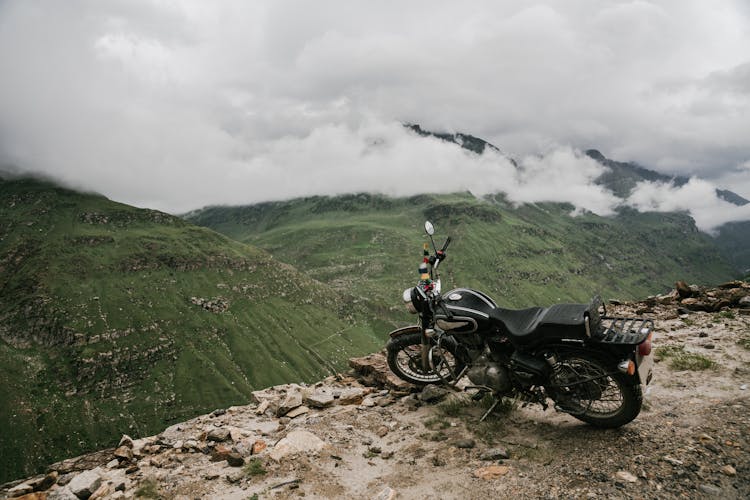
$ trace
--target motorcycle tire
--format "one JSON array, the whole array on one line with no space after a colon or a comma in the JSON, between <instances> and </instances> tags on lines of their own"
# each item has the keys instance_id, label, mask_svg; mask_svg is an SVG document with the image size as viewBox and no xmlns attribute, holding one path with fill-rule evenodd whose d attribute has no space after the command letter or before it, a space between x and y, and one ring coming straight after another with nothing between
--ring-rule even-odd
<instances>
[{"instance_id":1,"label":"motorcycle tire","mask_svg":"<svg viewBox=\"0 0 750 500\"><path fill-rule=\"evenodd\" d=\"M559 409L582 421L599 428L617 428L630 422L639 414L642 406L642 393L640 384L634 383L632 378L616 370L615 363L609 362L589 352L575 351L560 354L551 377L551 388L546 391L554 398ZM597 378L588 382L578 383L576 381ZM607 369L608 365L615 369Z\"/></svg>"},{"instance_id":2,"label":"motorcycle tire","mask_svg":"<svg viewBox=\"0 0 750 500\"><path fill-rule=\"evenodd\" d=\"M443 373L439 375L429 369L425 370L422 366L421 353L421 342L422 336L420 332L415 332L397 336L391 339L386 346L387 352L387 362L390 369L394 374L403 380L418 386L441 383L451 378L451 374L457 374L463 372L464 364L455 357L456 347L455 341L444 339L441 344L444 359L439 360L438 364L444 367Z\"/></svg>"}]
</instances>

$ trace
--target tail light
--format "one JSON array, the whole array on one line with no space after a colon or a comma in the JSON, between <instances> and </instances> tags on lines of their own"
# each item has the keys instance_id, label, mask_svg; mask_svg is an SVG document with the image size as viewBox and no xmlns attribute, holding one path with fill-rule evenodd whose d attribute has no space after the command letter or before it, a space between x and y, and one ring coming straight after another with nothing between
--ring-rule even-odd
<instances>
[{"instance_id":1,"label":"tail light","mask_svg":"<svg viewBox=\"0 0 750 500\"><path fill-rule=\"evenodd\" d=\"M642 343L638 345L637 351L638 355L643 356L647 356L651 353L652 349L652 335L654 334L649 334L647 338Z\"/></svg>"}]
</instances>

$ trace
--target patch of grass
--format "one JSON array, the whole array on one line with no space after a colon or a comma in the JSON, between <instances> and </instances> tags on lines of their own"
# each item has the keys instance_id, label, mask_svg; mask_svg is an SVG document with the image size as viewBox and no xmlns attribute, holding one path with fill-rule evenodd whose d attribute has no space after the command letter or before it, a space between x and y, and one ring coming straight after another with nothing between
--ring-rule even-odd
<instances>
[{"instance_id":1,"label":"patch of grass","mask_svg":"<svg viewBox=\"0 0 750 500\"><path fill-rule=\"evenodd\" d=\"M135 492L135 496L141 498L145 498L158 499L162 496L159 494L156 480L152 478L147 478L142 481L139 485Z\"/></svg>"},{"instance_id":2,"label":"patch of grass","mask_svg":"<svg viewBox=\"0 0 750 500\"><path fill-rule=\"evenodd\" d=\"M716 314L717 319L718 318L731 319L735 319L736 317L734 312L729 310L727 311L722 311Z\"/></svg>"},{"instance_id":3,"label":"patch of grass","mask_svg":"<svg viewBox=\"0 0 750 500\"><path fill-rule=\"evenodd\" d=\"M494 409L492 415L506 415L514 411L518 408L518 400L510 398L502 398L500 402ZM495 398L491 395L487 393L481 401L481 406L487 410L495 403Z\"/></svg>"},{"instance_id":4,"label":"patch of grass","mask_svg":"<svg viewBox=\"0 0 750 500\"><path fill-rule=\"evenodd\" d=\"M427 428L431 430L446 429L450 427L450 423L446 419L438 417L430 417L423 422L423 425Z\"/></svg>"},{"instance_id":5,"label":"patch of grass","mask_svg":"<svg viewBox=\"0 0 750 500\"><path fill-rule=\"evenodd\" d=\"M667 360L670 368L676 370L682 370L699 371L709 369L717 368L717 363L703 355L687 351L684 346L669 345L657 348L655 352L655 360L660 361Z\"/></svg>"},{"instance_id":6,"label":"patch of grass","mask_svg":"<svg viewBox=\"0 0 750 500\"><path fill-rule=\"evenodd\" d=\"M265 475L267 472L263 465L263 463L260 459L256 458L250 460L243 468L243 472L248 476L253 477L261 475Z\"/></svg>"},{"instance_id":7,"label":"patch of grass","mask_svg":"<svg viewBox=\"0 0 750 500\"><path fill-rule=\"evenodd\" d=\"M691 319L687 318L682 318L683 324L686 326L693 326L695 325L695 321Z\"/></svg>"},{"instance_id":8,"label":"patch of grass","mask_svg":"<svg viewBox=\"0 0 750 500\"><path fill-rule=\"evenodd\" d=\"M507 434L505 427L506 422L505 419L497 418L492 415L490 415L485 421L479 422L474 426L470 426L473 433L477 438L489 445L495 444L499 438Z\"/></svg>"},{"instance_id":9,"label":"patch of grass","mask_svg":"<svg viewBox=\"0 0 750 500\"><path fill-rule=\"evenodd\" d=\"M745 349L750 350L750 334L744 334L740 336L736 343Z\"/></svg>"}]
</instances>

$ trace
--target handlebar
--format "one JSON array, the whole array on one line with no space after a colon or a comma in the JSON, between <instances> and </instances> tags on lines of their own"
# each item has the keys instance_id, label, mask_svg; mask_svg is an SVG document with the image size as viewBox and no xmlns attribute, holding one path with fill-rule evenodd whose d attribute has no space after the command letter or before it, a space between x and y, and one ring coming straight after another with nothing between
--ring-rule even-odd
<instances>
[{"instance_id":1,"label":"handlebar","mask_svg":"<svg viewBox=\"0 0 750 500\"><path fill-rule=\"evenodd\" d=\"M452 239L449 235L440 251L441 252L445 252L447 249L452 240Z\"/></svg>"}]
</instances>

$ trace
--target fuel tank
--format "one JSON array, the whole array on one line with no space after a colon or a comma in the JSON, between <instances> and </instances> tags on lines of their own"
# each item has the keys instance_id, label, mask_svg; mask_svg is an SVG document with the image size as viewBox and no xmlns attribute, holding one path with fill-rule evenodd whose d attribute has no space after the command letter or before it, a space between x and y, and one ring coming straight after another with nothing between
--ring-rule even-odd
<instances>
[{"instance_id":1,"label":"fuel tank","mask_svg":"<svg viewBox=\"0 0 750 500\"><path fill-rule=\"evenodd\" d=\"M442 330L457 334L483 333L492 331L492 323L490 317L490 312L497 307L496 303L487 295L479 291L466 288L459 288L448 291L442 295L448 314L439 309L435 316L436 326Z\"/></svg>"}]
</instances>

